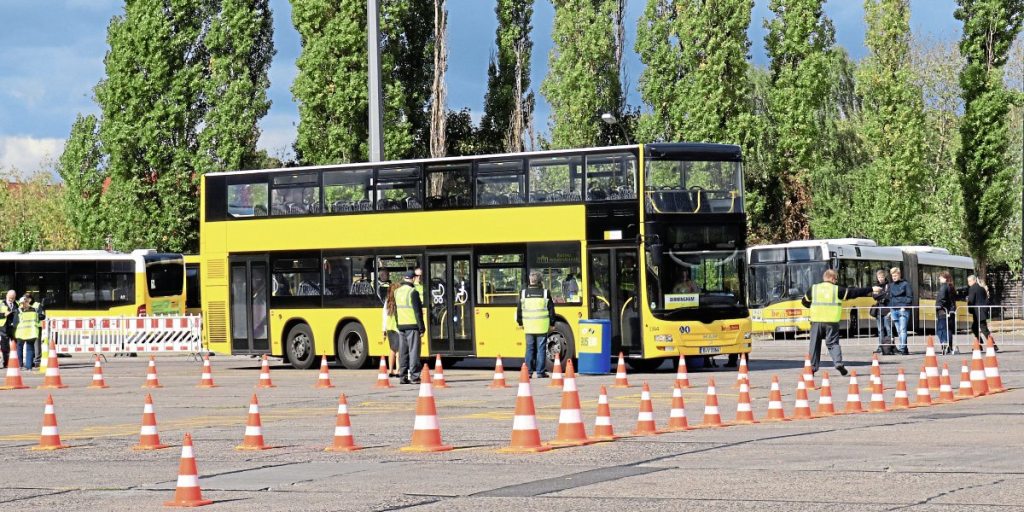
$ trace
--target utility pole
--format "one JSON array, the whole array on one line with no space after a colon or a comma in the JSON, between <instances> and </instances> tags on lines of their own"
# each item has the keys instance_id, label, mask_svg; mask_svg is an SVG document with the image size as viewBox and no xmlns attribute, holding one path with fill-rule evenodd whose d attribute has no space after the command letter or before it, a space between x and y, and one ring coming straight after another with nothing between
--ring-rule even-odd
<instances>
[{"instance_id":1,"label":"utility pole","mask_svg":"<svg viewBox=\"0 0 1024 512\"><path fill-rule=\"evenodd\" d=\"M381 68L379 55L380 47L379 24L379 9L378 0L368 0L367 8L368 56L369 116L369 161L378 162L382 160L383 143L382 128L382 112L381 108L382 92L380 77Z\"/></svg>"}]
</instances>

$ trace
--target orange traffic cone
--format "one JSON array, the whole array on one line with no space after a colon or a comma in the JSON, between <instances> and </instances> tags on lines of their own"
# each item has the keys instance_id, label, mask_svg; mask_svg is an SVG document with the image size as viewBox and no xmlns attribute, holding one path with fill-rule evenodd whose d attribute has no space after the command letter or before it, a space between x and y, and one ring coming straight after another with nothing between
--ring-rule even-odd
<instances>
[{"instance_id":1,"label":"orange traffic cone","mask_svg":"<svg viewBox=\"0 0 1024 512\"><path fill-rule=\"evenodd\" d=\"M821 381L821 390L819 394L819 399L818 403L817 416L832 416L836 414L831 389L829 376L827 371L823 371Z\"/></svg>"},{"instance_id":2,"label":"orange traffic cone","mask_svg":"<svg viewBox=\"0 0 1024 512\"><path fill-rule=\"evenodd\" d=\"M441 356L437 353L435 361L435 370L432 376L433 387L436 389L447 388L442 365Z\"/></svg>"},{"instance_id":3,"label":"orange traffic cone","mask_svg":"<svg viewBox=\"0 0 1024 512\"><path fill-rule=\"evenodd\" d=\"M56 351L52 343L49 345L48 360L43 383L43 384L37 387L37 389L57 389L66 388L67 386L63 384L61 379L57 355ZM32 362L26 362L29 364Z\"/></svg>"},{"instance_id":4,"label":"orange traffic cone","mask_svg":"<svg viewBox=\"0 0 1024 512\"><path fill-rule=\"evenodd\" d=\"M777 375L772 375L767 413L763 421L788 421L785 415L782 403L781 392ZM802 374L801 378L803 382L804 377Z\"/></svg>"},{"instance_id":5,"label":"orange traffic cone","mask_svg":"<svg viewBox=\"0 0 1024 512\"><path fill-rule=\"evenodd\" d=\"M629 388L630 386L628 381L623 353L621 351L619 354L614 384L611 386L614 388Z\"/></svg>"},{"instance_id":6,"label":"orange traffic cone","mask_svg":"<svg viewBox=\"0 0 1024 512\"><path fill-rule=\"evenodd\" d=\"M508 387L505 380L502 360L500 354L498 354L496 360L494 375L491 384L487 387L490 389L503 389Z\"/></svg>"},{"instance_id":7,"label":"orange traffic cone","mask_svg":"<svg viewBox=\"0 0 1024 512\"><path fill-rule=\"evenodd\" d=\"M329 452L340 451L355 451L363 448L355 444L352 436L350 419L348 411L347 398L343 392L339 396L333 445L324 449Z\"/></svg>"},{"instance_id":8,"label":"orange traffic cone","mask_svg":"<svg viewBox=\"0 0 1024 512\"><path fill-rule=\"evenodd\" d=\"M153 401L151 395L147 393L145 397L144 408L139 444L133 447L133 450L157 450L169 447L161 443L157 429L156 418L153 406Z\"/></svg>"},{"instance_id":9,"label":"orange traffic cone","mask_svg":"<svg viewBox=\"0 0 1024 512\"><path fill-rule=\"evenodd\" d=\"M400 451L413 452L432 452L449 451L454 448L449 445L443 445L439 425L433 391L433 386L428 363L424 364L421 373L421 381L417 400L414 427L410 445L402 447Z\"/></svg>"},{"instance_id":10,"label":"orange traffic cone","mask_svg":"<svg viewBox=\"0 0 1024 512\"><path fill-rule=\"evenodd\" d=\"M741 354L740 359L737 375L736 381L733 386L733 389L740 389L742 383L747 381L749 389L749 373L746 361L745 355Z\"/></svg>"},{"instance_id":11,"label":"orange traffic cone","mask_svg":"<svg viewBox=\"0 0 1024 512\"><path fill-rule=\"evenodd\" d=\"M811 363L811 359L809 354L805 354L805 357L803 371L803 378L806 388L812 390L817 389L815 385L814 378L814 374Z\"/></svg>"},{"instance_id":12,"label":"orange traffic cone","mask_svg":"<svg viewBox=\"0 0 1024 512\"><path fill-rule=\"evenodd\" d=\"M48 395L44 407L44 412L41 432L39 444L29 449L34 451L41 450L54 450L58 449L69 448L69 446L62 444L58 433L57 422L52 395Z\"/></svg>"},{"instance_id":13,"label":"orange traffic cone","mask_svg":"<svg viewBox=\"0 0 1024 512\"><path fill-rule=\"evenodd\" d=\"M663 431L670 432L690 430L687 419L685 409L685 403L681 389L676 381L673 385L672 403L671 406L668 427Z\"/></svg>"},{"instance_id":14,"label":"orange traffic cone","mask_svg":"<svg viewBox=\"0 0 1024 512\"><path fill-rule=\"evenodd\" d=\"M948 368L948 364L944 364L940 376L940 394L936 401L939 403L949 403L957 401L952 389L951 379Z\"/></svg>"},{"instance_id":15,"label":"orange traffic cone","mask_svg":"<svg viewBox=\"0 0 1024 512\"><path fill-rule=\"evenodd\" d=\"M657 428L654 417L653 408L650 392L650 388L646 380L643 383L641 394L641 399L636 427L632 434L635 435L649 435L661 433Z\"/></svg>"},{"instance_id":16,"label":"orange traffic cone","mask_svg":"<svg viewBox=\"0 0 1024 512\"><path fill-rule=\"evenodd\" d=\"M872 385L876 382L881 383L881 373L879 361L877 352L872 355L871 371L870 378L870 382Z\"/></svg>"},{"instance_id":17,"label":"orange traffic cone","mask_svg":"<svg viewBox=\"0 0 1024 512\"><path fill-rule=\"evenodd\" d=\"M740 385L739 397L738 397L736 418L733 423L740 424L752 424L757 422L752 412L751 400L749 393L749 381L745 380Z\"/></svg>"},{"instance_id":18,"label":"orange traffic cone","mask_svg":"<svg viewBox=\"0 0 1024 512\"><path fill-rule=\"evenodd\" d=\"M387 370L387 364L385 356L381 356L380 361L378 374L376 382L374 388L391 388L391 386Z\"/></svg>"},{"instance_id":19,"label":"orange traffic cone","mask_svg":"<svg viewBox=\"0 0 1024 512\"><path fill-rule=\"evenodd\" d=\"M872 391L869 404L869 412L888 412L888 408L885 402L883 387L879 376L872 385Z\"/></svg>"},{"instance_id":20,"label":"orange traffic cone","mask_svg":"<svg viewBox=\"0 0 1024 512\"><path fill-rule=\"evenodd\" d=\"M6 390L21 389L26 389L29 387L24 385L20 372L20 363L15 342L13 340L10 344L10 356L7 368L4 385L0 389Z\"/></svg>"},{"instance_id":21,"label":"orange traffic cone","mask_svg":"<svg viewBox=\"0 0 1024 512\"><path fill-rule=\"evenodd\" d=\"M686 365L685 356L680 356L679 361L676 378L676 384L682 389L687 389L691 387L688 377L687 369Z\"/></svg>"},{"instance_id":22,"label":"orange traffic cone","mask_svg":"<svg viewBox=\"0 0 1024 512\"><path fill-rule=\"evenodd\" d=\"M587 436L580 409L580 401L572 361L567 359L564 381L558 427L556 437L547 444L554 446L577 446L594 443Z\"/></svg>"},{"instance_id":23,"label":"orange traffic cone","mask_svg":"<svg viewBox=\"0 0 1024 512\"><path fill-rule=\"evenodd\" d=\"M989 393L983 358L981 353L980 344L976 338L973 343L972 352L972 358L970 375L970 379L974 396L981 396Z\"/></svg>"},{"instance_id":24,"label":"orange traffic cone","mask_svg":"<svg viewBox=\"0 0 1024 512\"><path fill-rule=\"evenodd\" d=\"M147 367L146 382L140 387L145 388L162 388L158 380L155 362L155 356L151 356Z\"/></svg>"},{"instance_id":25,"label":"orange traffic cone","mask_svg":"<svg viewBox=\"0 0 1024 512\"><path fill-rule=\"evenodd\" d=\"M727 426L722 422L719 410L715 382L713 377L709 377L703 419L700 428L713 427L722 427Z\"/></svg>"},{"instance_id":26,"label":"orange traffic cone","mask_svg":"<svg viewBox=\"0 0 1024 512\"><path fill-rule=\"evenodd\" d=\"M183 440L182 451L179 466L179 472L174 499L164 503L164 506L175 507L194 507L212 504L213 500L203 499L198 480L198 474L191 435L186 433Z\"/></svg>"},{"instance_id":27,"label":"orange traffic cone","mask_svg":"<svg viewBox=\"0 0 1024 512\"><path fill-rule=\"evenodd\" d=\"M940 386L940 379L938 365L938 361L935 350L934 343L934 338L931 336L927 336L927 342L925 360L925 368L927 379L928 389L932 391L938 391Z\"/></svg>"},{"instance_id":28,"label":"orange traffic cone","mask_svg":"<svg viewBox=\"0 0 1024 512\"><path fill-rule=\"evenodd\" d=\"M250 402L247 423L242 444L235 447L236 450L266 450L272 447L265 445L262 430L262 425L260 416L258 399L256 394L253 394Z\"/></svg>"},{"instance_id":29,"label":"orange traffic cone","mask_svg":"<svg viewBox=\"0 0 1024 512\"><path fill-rule=\"evenodd\" d=\"M255 387L259 389L266 388L272 388L277 387L272 382L270 374L270 370L268 357L265 353L262 357L260 374L258 382Z\"/></svg>"},{"instance_id":30,"label":"orange traffic cone","mask_svg":"<svg viewBox=\"0 0 1024 512\"><path fill-rule=\"evenodd\" d=\"M892 405L892 409L903 409L911 407L906 382L904 370L903 368L898 368L897 385Z\"/></svg>"},{"instance_id":31,"label":"orange traffic cone","mask_svg":"<svg viewBox=\"0 0 1024 512\"><path fill-rule=\"evenodd\" d=\"M322 356L320 369L317 381L313 387L316 389L320 389L335 388L330 378L328 364L326 360L326 356Z\"/></svg>"},{"instance_id":32,"label":"orange traffic cone","mask_svg":"<svg viewBox=\"0 0 1024 512\"><path fill-rule=\"evenodd\" d=\"M960 399L973 397L973 388L970 381L970 371L966 360L962 360L961 373L958 389L957 399Z\"/></svg>"},{"instance_id":33,"label":"orange traffic cone","mask_svg":"<svg viewBox=\"0 0 1024 512\"><path fill-rule=\"evenodd\" d=\"M994 341L990 334L987 339L984 361L984 369L989 393L998 393L1006 390L1003 385L999 372Z\"/></svg>"},{"instance_id":34,"label":"orange traffic cone","mask_svg":"<svg viewBox=\"0 0 1024 512\"><path fill-rule=\"evenodd\" d=\"M851 371L848 393L844 410L844 414L860 413L865 412L862 405L856 371Z\"/></svg>"},{"instance_id":35,"label":"orange traffic cone","mask_svg":"<svg viewBox=\"0 0 1024 512\"><path fill-rule=\"evenodd\" d=\"M923 407L932 405L930 391L928 387L928 379L926 371L926 367L922 366L920 371L915 403L912 407Z\"/></svg>"},{"instance_id":36,"label":"orange traffic cone","mask_svg":"<svg viewBox=\"0 0 1024 512\"><path fill-rule=\"evenodd\" d=\"M610 414L610 408L607 393L605 386L601 386L598 400L597 413L595 419L594 433L592 439L603 441L610 441L618 438L613 429Z\"/></svg>"},{"instance_id":37,"label":"orange traffic cone","mask_svg":"<svg viewBox=\"0 0 1024 512\"><path fill-rule=\"evenodd\" d=\"M94 371L92 377L92 381L88 388L95 389L100 389L109 388L105 382L100 357L99 355L94 355Z\"/></svg>"},{"instance_id":38,"label":"orange traffic cone","mask_svg":"<svg viewBox=\"0 0 1024 512\"><path fill-rule=\"evenodd\" d=\"M563 371L559 355L555 354L552 371L550 377L548 387L553 388L563 388L564 384ZM538 369L539 371L543 369Z\"/></svg>"},{"instance_id":39,"label":"orange traffic cone","mask_svg":"<svg viewBox=\"0 0 1024 512\"><path fill-rule=\"evenodd\" d=\"M532 395L529 373L527 364L523 363L521 367L515 410L513 421L511 441L510 445L499 450L502 453L533 453L547 451L552 447L541 445L540 435L537 425L534 401Z\"/></svg>"},{"instance_id":40,"label":"orange traffic cone","mask_svg":"<svg viewBox=\"0 0 1024 512\"><path fill-rule=\"evenodd\" d=\"M201 376L201 382L195 387L202 388L212 388L217 387L214 382L212 376L212 370L209 358L209 354L204 354Z\"/></svg>"},{"instance_id":41,"label":"orange traffic cone","mask_svg":"<svg viewBox=\"0 0 1024 512\"><path fill-rule=\"evenodd\" d=\"M795 399L792 419L813 419L814 417L810 407L806 386L802 377L798 381Z\"/></svg>"}]
</instances>

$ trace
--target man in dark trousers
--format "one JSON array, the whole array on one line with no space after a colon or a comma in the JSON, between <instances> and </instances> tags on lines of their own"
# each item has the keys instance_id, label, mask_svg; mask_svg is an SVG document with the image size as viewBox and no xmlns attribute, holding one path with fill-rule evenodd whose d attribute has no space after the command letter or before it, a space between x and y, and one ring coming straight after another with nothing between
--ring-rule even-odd
<instances>
[{"instance_id":1,"label":"man in dark trousers","mask_svg":"<svg viewBox=\"0 0 1024 512\"><path fill-rule=\"evenodd\" d=\"M8 290L4 299L0 304L0 352L2 352L3 367L7 368L9 361L10 342L16 341L14 335L18 319L18 306L16 300L16 294L15 290Z\"/></svg>"},{"instance_id":2,"label":"man in dark trousers","mask_svg":"<svg viewBox=\"0 0 1024 512\"><path fill-rule=\"evenodd\" d=\"M416 288L418 278L414 271L407 271L401 285L395 292L396 318L397 328L400 334L399 355L399 372L401 376L400 384L419 384L421 371L420 360L421 345L420 340L426 329L423 314L423 306L419 292Z\"/></svg>"},{"instance_id":3,"label":"man in dark trousers","mask_svg":"<svg viewBox=\"0 0 1024 512\"><path fill-rule=\"evenodd\" d=\"M546 340L555 315L554 305L549 293L540 282L541 275L538 271L534 270L529 273L529 285L521 291L520 298L516 312L516 322L524 329L526 345L525 358L528 369L533 378L547 377L546 362L547 357Z\"/></svg>"},{"instance_id":4,"label":"man in dark trousers","mask_svg":"<svg viewBox=\"0 0 1024 512\"><path fill-rule=\"evenodd\" d=\"M991 334L987 324L987 320L989 315L988 307L988 294L975 275L969 275L967 279L969 287L967 297L968 310L971 316L971 321L970 330L974 338L978 339L980 344L984 345L987 339Z\"/></svg>"},{"instance_id":5,"label":"man in dark trousers","mask_svg":"<svg viewBox=\"0 0 1024 512\"><path fill-rule=\"evenodd\" d=\"M822 282L812 286L801 300L804 307L810 308L811 323L809 352L811 356L812 371L816 372L819 368L821 343L823 337L837 372L844 376L848 373L843 363L840 341L840 324L842 313L842 300L868 296L872 293L872 288L848 288L836 285L837 275L834 270L830 269L824 272Z\"/></svg>"}]
</instances>

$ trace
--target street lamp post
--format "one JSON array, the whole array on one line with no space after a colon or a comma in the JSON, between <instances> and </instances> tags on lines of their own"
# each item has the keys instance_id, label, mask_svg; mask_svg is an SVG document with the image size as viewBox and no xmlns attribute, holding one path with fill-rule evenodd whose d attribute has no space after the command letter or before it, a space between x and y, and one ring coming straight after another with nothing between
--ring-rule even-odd
<instances>
[{"instance_id":1,"label":"street lamp post","mask_svg":"<svg viewBox=\"0 0 1024 512\"><path fill-rule=\"evenodd\" d=\"M609 112L606 112L601 115L601 120L605 123L609 125L618 125L618 126L627 144L632 144L631 140L620 122L615 115Z\"/></svg>"},{"instance_id":2,"label":"street lamp post","mask_svg":"<svg viewBox=\"0 0 1024 512\"><path fill-rule=\"evenodd\" d=\"M368 0L367 9L367 26L368 38L367 42L368 60L369 114L369 158L371 162L378 162L382 160L383 139L382 132L382 113L381 106L382 90L380 80L380 66L379 51L380 47L379 24L379 11L378 0Z\"/></svg>"}]
</instances>

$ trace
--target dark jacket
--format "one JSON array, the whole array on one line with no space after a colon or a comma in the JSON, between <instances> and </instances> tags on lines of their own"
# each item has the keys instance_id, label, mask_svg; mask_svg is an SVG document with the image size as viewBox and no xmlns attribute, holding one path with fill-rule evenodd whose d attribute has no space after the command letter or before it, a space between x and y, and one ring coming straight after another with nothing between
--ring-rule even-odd
<instances>
[{"instance_id":1,"label":"dark jacket","mask_svg":"<svg viewBox=\"0 0 1024 512\"><path fill-rule=\"evenodd\" d=\"M528 286L524 291L527 298L544 297L545 289L540 285L535 286ZM551 298L551 294L549 292L548 295L547 305L549 321L554 324L555 312L554 304ZM521 300L517 302L516 315L516 321L519 326L522 326L522 309ZM522 298L522 293L519 297Z\"/></svg>"},{"instance_id":2,"label":"dark jacket","mask_svg":"<svg viewBox=\"0 0 1024 512\"><path fill-rule=\"evenodd\" d=\"M419 294L412 282L403 281L402 286L407 286L412 288L411 299L413 309L417 324L404 324L398 323L396 327L400 331L415 330L422 334L425 332L425 324L423 316L423 305Z\"/></svg>"},{"instance_id":3,"label":"dark jacket","mask_svg":"<svg viewBox=\"0 0 1024 512\"><path fill-rule=\"evenodd\" d=\"M952 312L956 310L956 293L952 286L946 283L940 285L936 299L936 308L945 312Z\"/></svg>"},{"instance_id":4,"label":"dark jacket","mask_svg":"<svg viewBox=\"0 0 1024 512\"><path fill-rule=\"evenodd\" d=\"M900 308L913 306L914 298L912 289L907 281L901 279L890 284L888 289L889 305L892 308Z\"/></svg>"},{"instance_id":5,"label":"dark jacket","mask_svg":"<svg viewBox=\"0 0 1024 512\"><path fill-rule=\"evenodd\" d=\"M13 339L16 326L18 322L18 315L20 310L16 301L8 305L9 316L8 316L6 325L4 329L4 333L8 338ZM5 298L2 302L6 302Z\"/></svg>"},{"instance_id":6,"label":"dark jacket","mask_svg":"<svg viewBox=\"0 0 1024 512\"><path fill-rule=\"evenodd\" d=\"M988 297L985 289L976 282L975 284L970 286L968 290L967 299L968 310L972 315L977 316L980 321L988 318L988 308L982 307L988 305Z\"/></svg>"},{"instance_id":7,"label":"dark jacket","mask_svg":"<svg viewBox=\"0 0 1024 512\"><path fill-rule=\"evenodd\" d=\"M875 301L876 312L874 316L877 318L887 315L889 311L887 307L889 304L888 290L891 283L887 278L885 283L881 284L876 281L872 286L878 286L882 288L880 292L876 294L872 291L871 296Z\"/></svg>"},{"instance_id":8,"label":"dark jacket","mask_svg":"<svg viewBox=\"0 0 1024 512\"><path fill-rule=\"evenodd\" d=\"M838 286L838 295L841 301L861 297L866 297L871 295L873 291L872 288L862 288ZM811 292L812 294L812 289L808 289L801 301L804 308L810 308L812 303Z\"/></svg>"}]
</instances>

